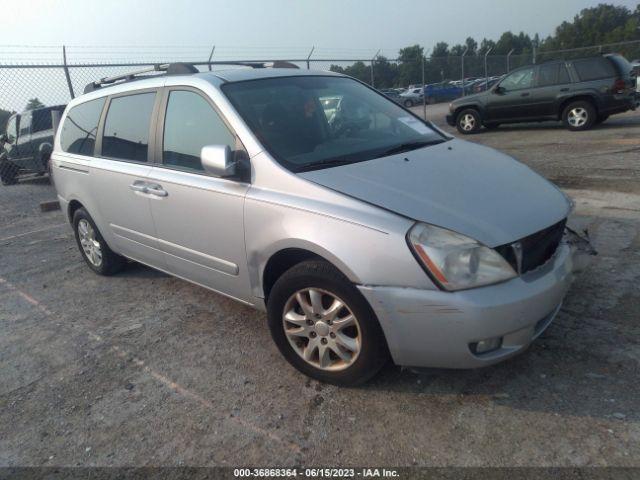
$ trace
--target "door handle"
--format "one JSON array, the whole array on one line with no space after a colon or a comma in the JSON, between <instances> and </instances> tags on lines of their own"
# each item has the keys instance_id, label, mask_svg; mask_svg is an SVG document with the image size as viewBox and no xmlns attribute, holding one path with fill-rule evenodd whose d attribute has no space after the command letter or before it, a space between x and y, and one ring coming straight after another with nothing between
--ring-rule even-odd
<instances>
[{"instance_id":1,"label":"door handle","mask_svg":"<svg viewBox=\"0 0 640 480\"><path fill-rule=\"evenodd\" d=\"M148 193L148 189L145 182L139 181L134 181L134 183L129 186L130 189L134 191L144 193Z\"/></svg>"},{"instance_id":2,"label":"door handle","mask_svg":"<svg viewBox=\"0 0 640 480\"><path fill-rule=\"evenodd\" d=\"M570 88L561 88L560 91L562 92L566 92L570 91Z\"/></svg>"},{"instance_id":3,"label":"door handle","mask_svg":"<svg viewBox=\"0 0 640 480\"><path fill-rule=\"evenodd\" d=\"M530 93L526 92L521 94L522 97L526 97L530 95Z\"/></svg>"},{"instance_id":4,"label":"door handle","mask_svg":"<svg viewBox=\"0 0 640 480\"><path fill-rule=\"evenodd\" d=\"M163 197L164 197L168 196L168 192L162 188L162 186L158 184L147 184L145 193L148 193L156 196Z\"/></svg>"}]
</instances>

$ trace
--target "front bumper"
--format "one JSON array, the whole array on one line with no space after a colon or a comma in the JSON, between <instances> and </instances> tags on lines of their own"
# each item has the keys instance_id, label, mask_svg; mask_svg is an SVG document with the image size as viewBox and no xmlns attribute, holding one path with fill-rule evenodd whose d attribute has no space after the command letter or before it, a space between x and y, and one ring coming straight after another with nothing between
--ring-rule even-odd
<instances>
[{"instance_id":1,"label":"front bumper","mask_svg":"<svg viewBox=\"0 0 640 480\"><path fill-rule=\"evenodd\" d=\"M447 124L451 126L455 126L455 119L453 115L451 114L447 114L446 116L446 120Z\"/></svg>"},{"instance_id":2,"label":"front bumper","mask_svg":"<svg viewBox=\"0 0 640 480\"><path fill-rule=\"evenodd\" d=\"M395 287L359 286L360 290L374 310L384 331L391 354L396 364L415 367L458 368L473 368L491 365L525 350L533 340L542 333L554 318L570 285L572 277L572 257L570 247L562 242L553 258L540 268L505 283L458 292L451 292ZM496 350L482 354L473 354L469 346L477 341L502 336L502 345Z\"/></svg>"}]
</instances>

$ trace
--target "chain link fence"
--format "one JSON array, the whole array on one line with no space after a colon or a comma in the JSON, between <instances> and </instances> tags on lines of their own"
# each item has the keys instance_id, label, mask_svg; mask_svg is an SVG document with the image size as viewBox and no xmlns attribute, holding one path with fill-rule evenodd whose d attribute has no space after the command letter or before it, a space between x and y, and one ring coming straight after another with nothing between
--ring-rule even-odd
<instances>
[{"instance_id":1,"label":"chain link fence","mask_svg":"<svg viewBox=\"0 0 640 480\"><path fill-rule=\"evenodd\" d=\"M424 95L410 101L412 105L446 102L461 96L476 93L486 89L511 70L523 66L552 60L577 58L609 53L619 53L631 60L640 59L640 40L567 50L527 52L522 54L494 55L490 53L458 56L402 58L389 59L372 52L343 49L283 49L260 47L239 50L230 47L176 46L131 47L112 46L92 47L64 47L0 46L0 133L7 133L7 122L13 113L49 106L65 105L71 99L82 94L86 85L101 78L121 75L159 64L178 62L194 63L200 71L230 68L225 62L261 61L268 62L280 60L291 62L303 69L328 70L345 73L371 85L398 99L399 92L410 87L420 89L424 85ZM36 170L43 162L34 162ZM6 153L1 148L0 155Z\"/></svg>"},{"instance_id":2,"label":"chain link fence","mask_svg":"<svg viewBox=\"0 0 640 480\"><path fill-rule=\"evenodd\" d=\"M448 85L452 82L459 87L458 95L473 93L468 87L475 81L476 91L480 88L478 80L501 76L518 67L558 59L567 59L609 53L621 53L631 60L640 58L640 40L568 50L528 52L524 54L496 55L474 55L401 59L388 59L377 56L337 56L341 51L327 50L296 51L262 48L235 50L231 48L162 46L134 48L130 47L55 47L0 46L0 109L6 112L23 111L31 99L37 99L41 105L55 105L67 103L70 99L81 94L88 83L101 78L123 74L156 64L178 62L196 63L200 70L230 68L220 64L226 61L264 61L285 60L304 68L344 72L380 89L436 84Z\"/></svg>"}]
</instances>

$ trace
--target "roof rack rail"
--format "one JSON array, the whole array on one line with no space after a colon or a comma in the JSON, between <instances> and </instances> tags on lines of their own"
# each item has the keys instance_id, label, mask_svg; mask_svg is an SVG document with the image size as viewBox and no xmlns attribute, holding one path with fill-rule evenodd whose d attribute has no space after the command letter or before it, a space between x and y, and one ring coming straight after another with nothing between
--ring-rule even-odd
<instances>
[{"instance_id":1,"label":"roof rack rail","mask_svg":"<svg viewBox=\"0 0 640 480\"><path fill-rule=\"evenodd\" d=\"M154 72L163 72L168 75L188 74L199 73L199 70L195 66L196 64L177 62L178 63L156 64L148 68L121 75L109 77L105 77L97 81L92 82L86 85L84 91L85 94L118 82L125 82L150 77L144 74ZM293 68L298 69L299 67L293 63L286 61L277 60L268 62L254 61L247 61L237 62L231 61L227 62L223 61L219 62L205 62L201 65L227 65L244 66L254 68Z\"/></svg>"},{"instance_id":2,"label":"roof rack rail","mask_svg":"<svg viewBox=\"0 0 640 480\"><path fill-rule=\"evenodd\" d=\"M156 64L148 68L121 75L109 77L105 77L97 81L91 82L85 86L84 93L88 93L104 86L111 85L118 82L124 82L144 78L148 78L148 75L140 77L143 74L153 72L164 72L169 75L198 73L199 71L194 65L186 63L171 63L169 64Z\"/></svg>"}]
</instances>

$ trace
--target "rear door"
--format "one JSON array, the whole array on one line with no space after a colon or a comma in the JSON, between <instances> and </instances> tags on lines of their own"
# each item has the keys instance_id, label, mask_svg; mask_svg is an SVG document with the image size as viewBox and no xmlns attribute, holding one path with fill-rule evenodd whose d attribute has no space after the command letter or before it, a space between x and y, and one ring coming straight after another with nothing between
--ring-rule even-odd
<instances>
[{"instance_id":1,"label":"rear door","mask_svg":"<svg viewBox=\"0 0 640 480\"><path fill-rule=\"evenodd\" d=\"M492 121L522 120L536 117L535 99L532 95L534 80L535 67L532 66L516 70L504 78L499 84L499 89L492 90L486 106L486 119Z\"/></svg>"},{"instance_id":2,"label":"rear door","mask_svg":"<svg viewBox=\"0 0 640 480\"><path fill-rule=\"evenodd\" d=\"M171 273L233 297L246 300L250 289L245 248L243 214L245 197L250 185L240 179L211 177L202 168L199 151L206 145L227 145L240 156L245 150L232 130L207 96L198 90L188 87L173 87L165 89L157 133L157 162L148 178L163 194L152 199L151 208L161 249L165 252L167 268Z\"/></svg>"},{"instance_id":3,"label":"rear door","mask_svg":"<svg viewBox=\"0 0 640 480\"><path fill-rule=\"evenodd\" d=\"M158 248L155 229L151 215L150 203L154 195L148 192L145 186L153 158L152 148L155 131L155 120L159 103L158 89L145 89L125 93L109 97L100 121L96 158L91 163L91 179L93 194L100 212L103 228L107 229L112 246L118 253L141 262L161 269L165 268L163 255Z\"/></svg>"},{"instance_id":4,"label":"rear door","mask_svg":"<svg viewBox=\"0 0 640 480\"><path fill-rule=\"evenodd\" d=\"M560 100L571 93L571 80L565 63L559 62L540 65L537 70L535 82L535 87L532 91L531 95L535 103L535 115L540 118L545 117L554 118L558 116L558 108Z\"/></svg>"}]
</instances>

